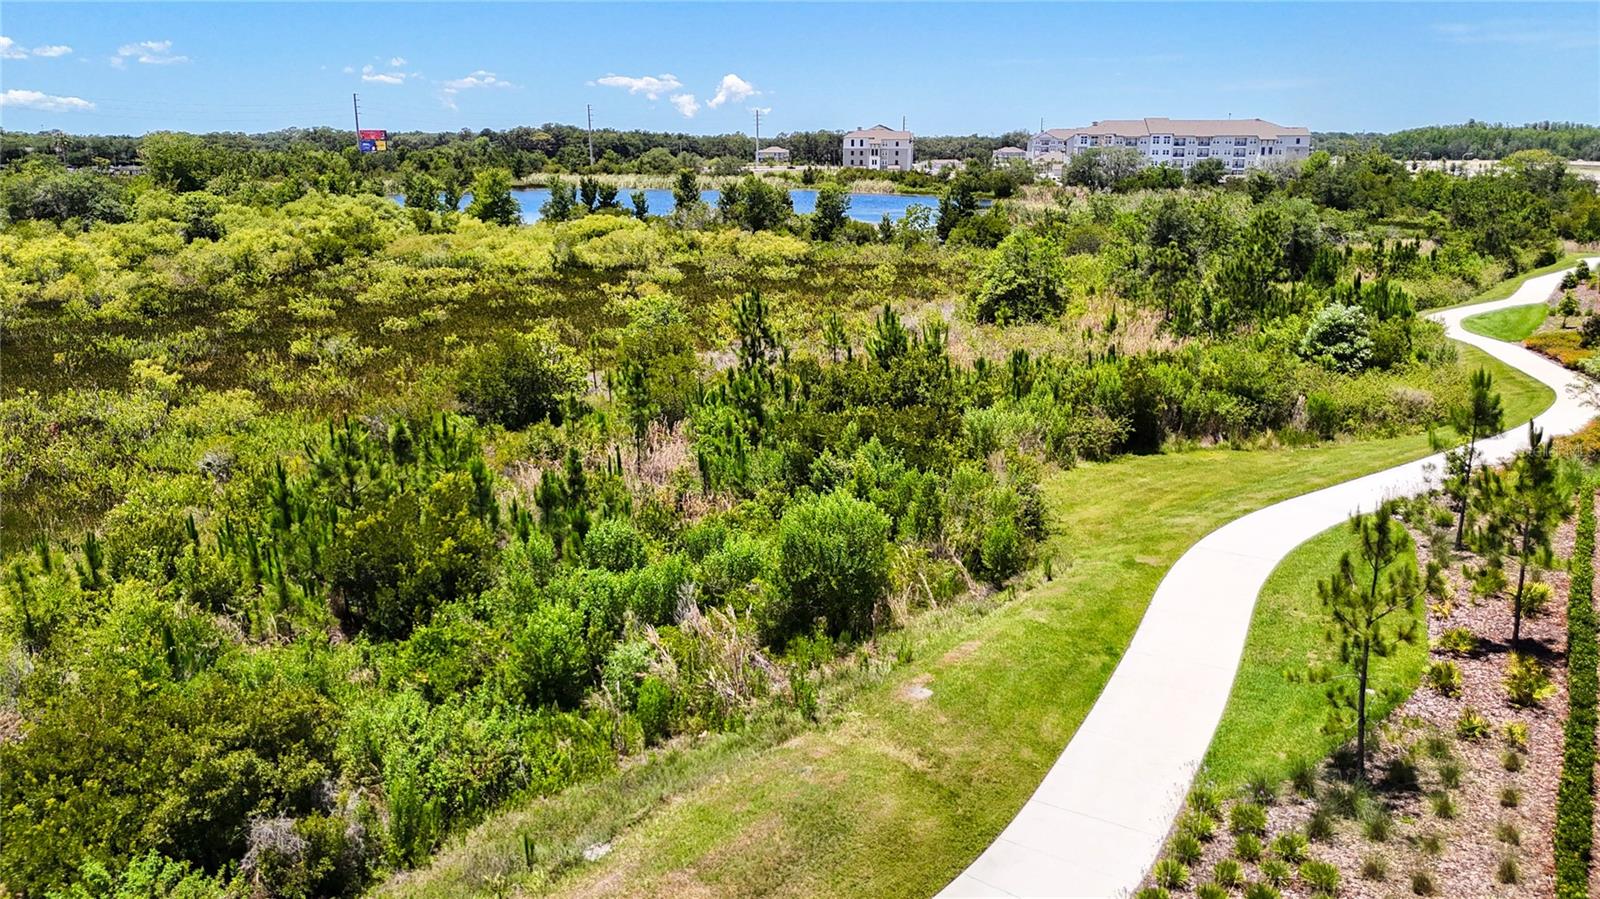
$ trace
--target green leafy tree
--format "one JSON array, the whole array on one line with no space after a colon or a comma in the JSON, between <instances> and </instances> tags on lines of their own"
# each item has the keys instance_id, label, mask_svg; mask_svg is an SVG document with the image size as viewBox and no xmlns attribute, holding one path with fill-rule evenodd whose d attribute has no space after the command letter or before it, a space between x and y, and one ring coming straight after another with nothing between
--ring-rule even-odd
<instances>
[{"instance_id":1,"label":"green leafy tree","mask_svg":"<svg viewBox=\"0 0 1600 899\"><path fill-rule=\"evenodd\" d=\"M1464 545L1466 515L1471 501L1471 479L1476 458L1476 444L1478 440L1496 433L1503 427L1504 415L1501 396L1494 388L1492 375L1481 366L1471 377L1469 384L1469 396L1466 403L1450 410L1450 423L1458 434L1466 436L1467 442L1458 474L1453 473L1459 494L1457 530L1455 544L1458 549Z\"/></svg>"},{"instance_id":2,"label":"green leafy tree","mask_svg":"<svg viewBox=\"0 0 1600 899\"><path fill-rule=\"evenodd\" d=\"M1198 186L1216 186L1222 183L1226 175L1226 167L1222 159L1215 157L1208 157L1195 162L1189 169L1186 176L1189 183Z\"/></svg>"},{"instance_id":3,"label":"green leafy tree","mask_svg":"<svg viewBox=\"0 0 1600 899\"><path fill-rule=\"evenodd\" d=\"M1410 538L1399 519L1393 502L1382 504L1373 514L1354 516L1350 524L1359 544L1355 554L1344 553L1335 574L1328 580L1319 582L1318 591L1330 621L1329 639L1338 643L1340 664L1349 672L1334 679L1327 692L1330 709L1329 730L1340 733L1353 724L1356 736L1356 771L1359 779L1366 779L1368 700L1371 658L1387 656L1398 644L1415 641L1418 633L1418 604L1424 588L1416 570Z\"/></svg>"},{"instance_id":4,"label":"green leafy tree","mask_svg":"<svg viewBox=\"0 0 1600 899\"><path fill-rule=\"evenodd\" d=\"M512 225L520 222L520 208L511 194L512 177L510 171L502 168L489 168L478 173L473 182L473 198L465 213L486 222L503 225Z\"/></svg>"},{"instance_id":5,"label":"green leafy tree","mask_svg":"<svg viewBox=\"0 0 1600 899\"><path fill-rule=\"evenodd\" d=\"M647 196L645 192L641 190L630 193L630 199L634 217L642 221L648 217L649 213L649 206Z\"/></svg>"},{"instance_id":6,"label":"green leafy tree","mask_svg":"<svg viewBox=\"0 0 1600 899\"><path fill-rule=\"evenodd\" d=\"M938 205L936 226L939 239L944 242L968 219L978 211L977 188L974 178L966 173L957 175L941 197Z\"/></svg>"},{"instance_id":7,"label":"green leafy tree","mask_svg":"<svg viewBox=\"0 0 1600 899\"><path fill-rule=\"evenodd\" d=\"M552 178L549 185L550 197L541 208L541 218L546 221L559 222L570 220L581 214L582 208L578 203L574 187L558 178Z\"/></svg>"},{"instance_id":8,"label":"green leafy tree","mask_svg":"<svg viewBox=\"0 0 1600 899\"><path fill-rule=\"evenodd\" d=\"M887 590L889 570L888 557L889 519L875 506L841 491L791 505L779 523L778 595L772 621L779 635L785 638L810 633L821 619L826 633L864 635L873 629L878 605Z\"/></svg>"},{"instance_id":9,"label":"green leafy tree","mask_svg":"<svg viewBox=\"0 0 1600 899\"><path fill-rule=\"evenodd\" d=\"M1301 356L1332 370L1350 373L1360 372L1365 367L1372 354L1373 344L1370 334L1367 313L1358 306L1330 303L1319 310L1310 323L1300 345Z\"/></svg>"},{"instance_id":10,"label":"green leafy tree","mask_svg":"<svg viewBox=\"0 0 1600 899\"><path fill-rule=\"evenodd\" d=\"M845 228L850 200L849 192L847 187L835 181L829 181L818 189L815 209L811 221L811 232L813 239L826 242L832 240L834 236Z\"/></svg>"},{"instance_id":11,"label":"green leafy tree","mask_svg":"<svg viewBox=\"0 0 1600 899\"><path fill-rule=\"evenodd\" d=\"M405 177L403 188L406 207L431 212L442 211L440 199L441 187L437 179L423 171L411 170Z\"/></svg>"},{"instance_id":12,"label":"green leafy tree","mask_svg":"<svg viewBox=\"0 0 1600 899\"><path fill-rule=\"evenodd\" d=\"M1002 324L1042 320L1058 314L1064 309L1068 298L1065 264L1060 249L1050 240L1030 230L1018 230L1006 237L977 274L971 295L978 321Z\"/></svg>"},{"instance_id":13,"label":"green leafy tree","mask_svg":"<svg viewBox=\"0 0 1600 899\"><path fill-rule=\"evenodd\" d=\"M674 204L676 209L686 211L702 202L699 184L695 172L690 169L680 169L677 174L673 189Z\"/></svg>"}]
</instances>

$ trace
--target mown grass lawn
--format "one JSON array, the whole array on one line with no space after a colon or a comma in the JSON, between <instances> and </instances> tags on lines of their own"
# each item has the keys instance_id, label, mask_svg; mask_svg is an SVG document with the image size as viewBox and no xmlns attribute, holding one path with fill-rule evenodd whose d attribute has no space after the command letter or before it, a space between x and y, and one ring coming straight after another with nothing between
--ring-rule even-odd
<instances>
[{"instance_id":1,"label":"mown grass lawn","mask_svg":"<svg viewBox=\"0 0 1600 899\"><path fill-rule=\"evenodd\" d=\"M1120 658L1158 582L1177 557L1208 531L1256 508L1431 452L1426 434L1272 451L1207 450L1126 458L1064 471L1047 480L1055 576L990 609L952 608L924 614L894 640L906 640L913 660L882 674L862 676L833 696L825 722L811 729L770 728L668 756L610 779L497 815L440 854L433 866L382 887L391 895L426 896L552 892L571 895L932 895L969 863L1015 814L1080 724ZM1504 392L1510 420L1550 402L1550 391L1470 348L1463 348L1463 363L1489 365ZM613 848L596 862L578 861L582 847L609 841ZM913 685L932 690L926 699L914 699ZM524 836L535 861L531 872L525 860Z\"/></svg>"},{"instance_id":2,"label":"mown grass lawn","mask_svg":"<svg viewBox=\"0 0 1600 899\"><path fill-rule=\"evenodd\" d=\"M1522 305L1469 317L1463 320L1462 327L1466 330L1479 335L1510 342L1520 342L1534 332L1545 320L1549 313L1549 306L1545 303Z\"/></svg>"}]
</instances>

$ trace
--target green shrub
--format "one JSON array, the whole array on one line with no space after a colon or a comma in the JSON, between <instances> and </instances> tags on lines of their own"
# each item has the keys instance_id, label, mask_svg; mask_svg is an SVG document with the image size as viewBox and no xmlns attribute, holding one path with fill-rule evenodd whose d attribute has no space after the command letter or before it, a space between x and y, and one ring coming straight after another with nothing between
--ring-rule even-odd
<instances>
[{"instance_id":1,"label":"green shrub","mask_svg":"<svg viewBox=\"0 0 1600 899\"><path fill-rule=\"evenodd\" d=\"M1436 645L1439 650L1457 655L1466 655L1476 652L1480 643L1479 638L1468 629L1463 627L1456 627L1445 630L1437 640Z\"/></svg>"},{"instance_id":2,"label":"green shrub","mask_svg":"<svg viewBox=\"0 0 1600 899\"><path fill-rule=\"evenodd\" d=\"M620 517L605 519L591 529L585 538L584 551L592 565L614 572L622 572L641 567L646 563L647 551L644 538L629 520Z\"/></svg>"},{"instance_id":3,"label":"green shrub","mask_svg":"<svg viewBox=\"0 0 1600 899\"><path fill-rule=\"evenodd\" d=\"M1412 873L1410 883L1413 894L1419 896L1432 896L1437 895L1438 890L1435 878L1431 872L1420 868Z\"/></svg>"},{"instance_id":4,"label":"green shrub","mask_svg":"<svg viewBox=\"0 0 1600 899\"><path fill-rule=\"evenodd\" d=\"M1200 861L1203 855L1203 847L1199 840L1189 833L1177 833L1169 843L1169 855L1184 864L1192 867Z\"/></svg>"},{"instance_id":5,"label":"green shrub","mask_svg":"<svg viewBox=\"0 0 1600 899\"><path fill-rule=\"evenodd\" d=\"M1288 861L1277 858L1269 858L1262 861L1259 866L1262 876L1267 882L1276 887L1280 887L1288 883L1293 879L1294 870Z\"/></svg>"},{"instance_id":6,"label":"green shrub","mask_svg":"<svg viewBox=\"0 0 1600 899\"><path fill-rule=\"evenodd\" d=\"M1174 858L1169 857L1159 860L1152 871L1152 877L1159 886L1168 889L1183 889L1187 887L1190 881L1190 870L1186 865Z\"/></svg>"},{"instance_id":7,"label":"green shrub","mask_svg":"<svg viewBox=\"0 0 1600 899\"><path fill-rule=\"evenodd\" d=\"M1450 760L1440 764L1438 770L1441 784L1448 789L1456 789L1461 785L1464 770L1460 762L1454 760Z\"/></svg>"},{"instance_id":8,"label":"green shrub","mask_svg":"<svg viewBox=\"0 0 1600 899\"><path fill-rule=\"evenodd\" d=\"M1251 834L1259 836L1265 834L1267 826L1267 818L1265 810L1258 804L1247 802L1241 802L1235 804L1230 811L1230 831L1236 835Z\"/></svg>"},{"instance_id":9,"label":"green shrub","mask_svg":"<svg viewBox=\"0 0 1600 899\"><path fill-rule=\"evenodd\" d=\"M1533 656L1518 652L1512 652L1509 659L1505 679L1505 688L1511 704L1526 708L1538 705L1555 693L1556 688L1551 682L1545 666Z\"/></svg>"},{"instance_id":10,"label":"green shrub","mask_svg":"<svg viewBox=\"0 0 1600 899\"><path fill-rule=\"evenodd\" d=\"M1272 841L1272 849L1278 857L1292 864L1297 864L1305 860L1309 851L1309 842L1306 836L1300 833L1291 831L1281 834Z\"/></svg>"},{"instance_id":11,"label":"green shrub","mask_svg":"<svg viewBox=\"0 0 1600 899\"><path fill-rule=\"evenodd\" d=\"M1339 870L1334 864L1314 859L1305 861L1300 867L1300 874L1303 880L1315 890L1331 895L1337 892L1341 881Z\"/></svg>"},{"instance_id":12,"label":"green shrub","mask_svg":"<svg viewBox=\"0 0 1600 899\"><path fill-rule=\"evenodd\" d=\"M658 677L652 675L644 677L639 686L635 712L647 743L652 744L658 743L670 735L670 715L672 703L671 689L665 681Z\"/></svg>"},{"instance_id":13,"label":"green shrub","mask_svg":"<svg viewBox=\"0 0 1600 899\"><path fill-rule=\"evenodd\" d=\"M887 590L889 520L875 506L844 493L838 492L795 504L786 511L779 525L778 598L772 615L777 633L782 638L812 631L818 619L826 620L826 632L835 637L844 633L863 635L871 631L878 602Z\"/></svg>"},{"instance_id":14,"label":"green shrub","mask_svg":"<svg viewBox=\"0 0 1600 899\"><path fill-rule=\"evenodd\" d=\"M1196 899L1229 899L1229 892L1227 888L1218 883L1212 882L1207 882L1197 886L1195 892Z\"/></svg>"},{"instance_id":15,"label":"green shrub","mask_svg":"<svg viewBox=\"0 0 1600 899\"><path fill-rule=\"evenodd\" d=\"M1462 689L1463 682L1461 670L1457 664L1448 660L1431 662L1424 676L1430 687L1442 695L1451 698L1459 697Z\"/></svg>"},{"instance_id":16,"label":"green shrub","mask_svg":"<svg viewBox=\"0 0 1600 899\"><path fill-rule=\"evenodd\" d=\"M1228 889L1237 888L1243 881L1243 869L1239 862L1230 858L1225 858L1218 861L1215 865L1212 872L1214 881L1221 886Z\"/></svg>"},{"instance_id":17,"label":"green shrub","mask_svg":"<svg viewBox=\"0 0 1600 899\"><path fill-rule=\"evenodd\" d=\"M1245 899L1281 899L1281 891L1275 886L1269 883L1261 882L1253 882L1246 887L1243 895Z\"/></svg>"},{"instance_id":18,"label":"green shrub","mask_svg":"<svg viewBox=\"0 0 1600 899\"><path fill-rule=\"evenodd\" d=\"M1380 854L1369 854L1362 858L1360 870L1363 879L1376 882L1381 882L1387 879L1389 869L1387 860Z\"/></svg>"},{"instance_id":19,"label":"green shrub","mask_svg":"<svg viewBox=\"0 0 1600 899\"><path fill-rule=\"evenodd\" d=\"M1253 863L1261 859L1263 851L1261 839L1258 835L1251 833L1241 833L1236 836L1234 844L1234 854L1244 861Z\"/></svg>"},{"instance_id":20,"label":"green shrub","mask_svg":"<svg viewBox=\"0 0 1600 899\"><path fill-rule=\"evenodd\" d=\"M512 430L543 420L559 420L563 402L583 391L586 382L584 366L573 351L560 341L551 330L542 326L523 333L508 333L470 349L460 361L457 371L457 390L466 411L483 421L492 421Z\"/></svg>"},{"instance_id":21,"label":"green shrub","mask_svg":"<svg viewBox=\"0 0 1600 899\"><path fill-rule=\"evenodd\" d=\"M1482 714L1471 708L1467 708L1462 711L1456 722L1456 733L1459 738L1474 741L1483 739L1491 733L1492 728L1489 722Z\"/></svg>"}]
</instances>

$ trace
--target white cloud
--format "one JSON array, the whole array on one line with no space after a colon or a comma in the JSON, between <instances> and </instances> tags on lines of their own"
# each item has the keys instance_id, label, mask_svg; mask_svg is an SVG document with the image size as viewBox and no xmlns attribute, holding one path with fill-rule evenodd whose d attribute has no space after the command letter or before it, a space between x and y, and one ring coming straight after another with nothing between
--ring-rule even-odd
<instances>
[{"instance_id":1,"label":"white cloud","mask_svg":"<svg viewBox=\"0 0 1600 899\"><path fill-rule=\"evenodd\" d=\"M188 56L171 54L172 40L146 41L124 45L118 49L116 56L112 58L113 65L123 66L126 60L131 58L142 64L153 65L166 65L188 62Z\"/></svg>"},{"instance_id":2,"label":"white cloud","mask_svg":"<svg viewBox=\"0 0 1600 899\"><path fill-rule=\"evenodd\" d=\"M749 107L748 109L753 112L759 112L762 116L769 115L772 111L772 107Z\"/></svg>"},{"instance_id":3,"label":"white cloud","mask_svg":"<svg viewBox=\"0 0 1600 899\"><path fill-rule=\"evenodd\" d=\"M684 94L677 94L670 97L671 104L686 118L692 118L700 110L700 105L694 95L686 93Z\"/></svg>"},{"instance_id":4,"label":"white cloud","mask_svg":"<svg viewBox=\"0 0 1600 899\"><path fill-rule=\"evenodd\" d=\"M404 57L396 56L390 59L389 64L392 67L396 68L406 65L406 60Z\"/></svg>"},{"instance_id":5,"label":"white cloud","mask_svg":"<svg viewBox=\"0 0 1600 899\"><path fill-rule=\"evenodd\" d=\"M632 94L644 94L648 99L655 100L661 96L680 89L683 85L676 76L666 73L656 76L645 76L633 77L609 73L591 83L603 86L621 88Z\"/></svg>"},{"instance_id":6,"label":"white cloud","mask_svg":"<svg viewBox=\"0 0 1600 899\"><path fill-rule=\"evenodd\" d=\"M19 46L12 38L0 35L0 58L17 60L29 58L30 56L42 58L55 58L72 53L72 47L65 45L45 45L33 48L30 52L27 48Z\"/></svg>"},{"instance_id":7,"label":"white cloud","mask_svg":"<svg viewBox=\"0 0 1600 899\"><path fill-rule=\"evenodd\" d=\"M459 91L489 88L512 88L516 85L497 77L494 73L483 70L477 70L465 77L444 81L441 85L440 99L445 106L452 109L456 108L455 96Z\"/></svg>"},{"instance_id":8,"label":"white cloud","mask_svg":"<svg viewBox=\"0 0 1600 899\"><path fill-rule=\"evenodd\" d=\"M363 82L393 85L399 85L404 83L408 76L406 72L379 72L371 65L364 65L362 70L361 78Z\"/></svg>"},{"instance_id":9,"label":"white cloud","mask_svg":"<svg viewBox=\"0 0 1600 899\"><path fill-rule=\"evenodd\" d=\"M354 74L356 70L353 66L347 65L342 68L343 74Z\"/></svg>"},{"instance_id":10,"label":"white cloud","mask_svg":"<svg viewBox=\"0 0 1600 899\"><path fill-rule=\"evenodd\" d=\"M759 93L753 85L734 74L730 73L723 76L714 97L705 104L710 108L716 108L730 101L737 103Z\"/></svg>"},{"instance_id":11,"label":"white cloud","mask_svg":"<svg viewBox=\"0 0 1600 899\"><path fill-rule=\"evenodd\" d=\"M38 91L14 89L7 89L0 97L0 107L13 107L52 112L85 111L94 109L96 104L78 97L48 95Z\"/></svg>"}]
</instances>

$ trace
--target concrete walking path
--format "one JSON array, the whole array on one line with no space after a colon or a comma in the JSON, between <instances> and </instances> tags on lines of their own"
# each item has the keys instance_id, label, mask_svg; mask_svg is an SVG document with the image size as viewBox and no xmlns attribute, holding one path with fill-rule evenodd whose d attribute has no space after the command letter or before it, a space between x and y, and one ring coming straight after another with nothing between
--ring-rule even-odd
<instances>
[{"instance_id":1,"label":"concrete walking path","mask_svg":"<svg viewBox=\"0 0 1600 899\"><path fill-rule=\"evenodd\" d=\"M1274 504L1242 517L1207 535L1180 557L1160 583L1127 650L1096 703L1031 798L1000 836L939 895L946 897L1029 896L1108 897L1131 894L1153 864L1204 757L1229 698L1258 595L1267 578L1289 552L1307 540L1388 498L1420 492L1428 469L1442 471L1442 453ZM1508 299L1441 311L1429 316L1445 325L1449 337L1478 348L1555 389L1555 403L1534 420L1547 435L1564 435L1580 429L1594 414L1572 391L1582 378L1552 361L1519 346L1463 331L1460 322L1471 315L1544 301L1558 285L1562 272L1530 278ZM1482 459L1501 463L1526 445L1527 425L1478 443Z\"/></svg>"}]
</instances>

